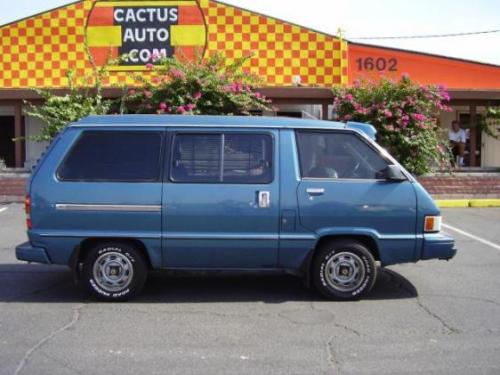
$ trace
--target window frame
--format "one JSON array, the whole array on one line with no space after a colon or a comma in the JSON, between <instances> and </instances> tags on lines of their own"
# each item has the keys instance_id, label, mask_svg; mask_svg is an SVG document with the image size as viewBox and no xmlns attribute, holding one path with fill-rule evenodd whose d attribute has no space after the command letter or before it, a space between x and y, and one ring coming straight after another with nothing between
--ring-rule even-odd
<instances>
[{"instance_id":1,"label":"window frame","mask_svg":"<svg viewBox=\"0 0 500 375\"><path fill-rule=\"evenodd\" d=\"M76 138L71 145L58 165L55 174L55 176L58 182L103 183L149 183L162 182L164 172L162 167L165 161L165 148L166 144L165 140L166 138L164 129L156 129L150 130L138 129L124 130L102 129L96 130L92 129L90 130L83 130ZM100 134L105 133L113 134L148 133L152 133L158 135L160 138L160 145L156 178L152 179L137 179L133 180L129 179L75 179L63 178L60 174L61 169L84 136L91 133L96 133Z\"/></svg>"},{"instance_id":2,"label":"window frame","mask_svg":"<svg viewBox=\"0 0 500 375\"><path fill-rule=\"evenodd\" d=\"M276 148L275 135L270 131L261 131L221 130L209 130L205 131L195 130L190 131L189 129L173 131L170 135L169 140L170 152L169 150L168 166L164 169L168 170L168 180L170 183L181 184L213 184L236 185L267 185L272 184L275 180L275 152ZM224 135L261 135L270 137L271 143L271 170L270 179L265 182L224 182L224 165L223 161L224 149ZM174 148L176 137L180 135L219 135L221 140L221 163L220 168L222 172L222 181L179 181L174 179L172 175L174 158Z\"/></svg>"},{"instance_id":3,"label":"window frame","mask_svg":"<svg viewBox=\"0 0 500 375\"><path fill-rule=\"evenodd\" d=\"M317 180L321 181L325 180L334 181L354 181L358 182L367 181L387 181L383 178L349 178L335 177L337 178L329 177L308 177L303 175L301 154L301 150L299 138L299 133L318 133L325 134L323 133L336 134L348 134L352 135L365 144L372 150L388 165L394 164L393 162L382 154L379 149L378 149L366 139L356 131L350 130L339 130L317 129L300 129L296 129L294 133L295 133L295 141L297 152L299 166L300 180Z\"/></svg>"}]
</instances>

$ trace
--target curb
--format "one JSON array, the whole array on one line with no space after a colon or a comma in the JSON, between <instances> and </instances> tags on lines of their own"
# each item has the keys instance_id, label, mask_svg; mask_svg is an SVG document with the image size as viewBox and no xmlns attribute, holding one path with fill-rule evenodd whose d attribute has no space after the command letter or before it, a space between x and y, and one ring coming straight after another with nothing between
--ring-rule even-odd
<instances>
[{"instance_id":1,"label":"curb","mask_svg":"<svg viewBox=\"0 0 500 375\"><path fill-rule=\"evenodd\" d=\"M500 207L500 199L439 199L434 201L438 207L443 208L463 208L472 207L476 208L481 207Z\"/></svg>"}]
</instances>

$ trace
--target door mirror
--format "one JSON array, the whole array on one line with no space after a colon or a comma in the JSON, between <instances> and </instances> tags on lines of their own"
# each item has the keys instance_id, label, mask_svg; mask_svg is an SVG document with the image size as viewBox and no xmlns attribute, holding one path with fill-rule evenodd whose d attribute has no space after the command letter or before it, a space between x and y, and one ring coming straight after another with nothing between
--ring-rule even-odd
<instances>
[{"instance_id":1,"label":"door mirror","mask_svg":"<svg viewBox=\"0 0 500 375\"><path fill-rule=\"evenodd\" d=\"M402 181L407 180L406 176L403 173L399 167L400 166L394 165L389 165L382 169L381 171L377 172L377 177L378 179L382 179L390 181L398 182Z\"/></svg>"}]
</instances>

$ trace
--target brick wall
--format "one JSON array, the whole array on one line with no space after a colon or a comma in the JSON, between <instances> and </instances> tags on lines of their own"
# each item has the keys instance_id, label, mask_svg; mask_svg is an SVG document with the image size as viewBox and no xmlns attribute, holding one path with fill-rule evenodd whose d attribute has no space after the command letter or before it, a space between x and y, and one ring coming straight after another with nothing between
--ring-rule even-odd
<instances>
[{"instance_id":1,"label":"brick wall","mask_svg":"<svg viewBox=\"0 0 500 375\"><path fill-rule=\"evenodd\" d=\"M20 202L24 200L25 191L25 187L27 179L27 175L16 176L12 174L7 174L5 175L0 175L0 202Z\"/></svg>"},{"instance_id":2,"label":"brick wall","mask_svg":"<svg viewBox=\"0 0 500 375\"><path fill-rule=\"evenodd\" d=\"M478 174L431 176L419 177L418 180L434 198L446 198L450 199L457 198L500 198L500 174L487 173L476 173Z\"/></svg>"}]
</instances>

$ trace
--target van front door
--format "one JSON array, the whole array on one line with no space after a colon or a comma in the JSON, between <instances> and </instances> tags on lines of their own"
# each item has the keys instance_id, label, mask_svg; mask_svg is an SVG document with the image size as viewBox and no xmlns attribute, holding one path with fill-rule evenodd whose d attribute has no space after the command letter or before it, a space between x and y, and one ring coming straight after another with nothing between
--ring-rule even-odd
<instances>
[{"instance_id":1,"label":"van front door","mask_svg":"<svg viewBox=\"0 0 500 375\"><path fill-rule=\"evenodd\" d=\"M279 167L276 154L278 135L273 130L209 132L190 130L174 130L171 134L171 150L163 192L163 214L162 229L163 265L167 268L190 268L194 269L219 268L233 269L244 268L271 268L276 266L279 230Z\"/></svg>"},{"instance_id":2,"label":"van front door","mask_svg":"<svg viewBox=\"0 0 500 375\"><path fill-rule=\"evenodd\" d=\"M380 254L382 263L387 264L409 261L416 257L416 194L410 181L392 182L380 179L379 172L389 164L381 155L357 134L348 132L301 132L297 133L302 179L297 190L301 225L321 236L327 234L354 235L368 235L377 240L383 250Z\"/></svg>"}]
</instances>

